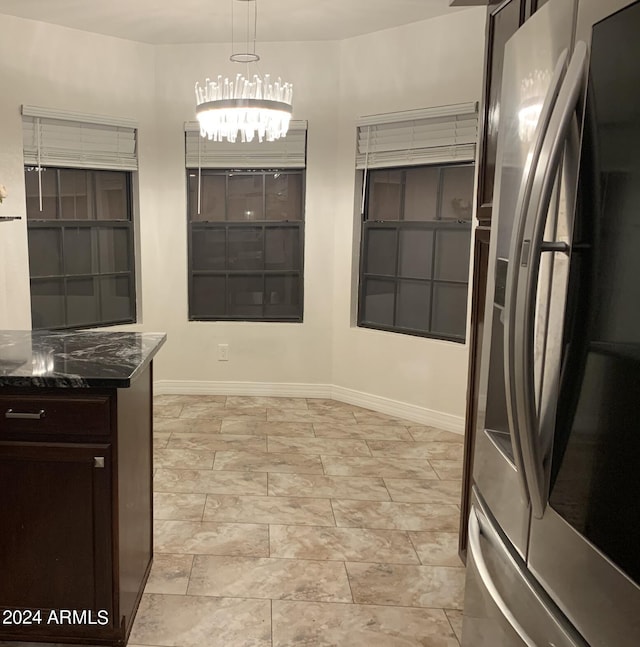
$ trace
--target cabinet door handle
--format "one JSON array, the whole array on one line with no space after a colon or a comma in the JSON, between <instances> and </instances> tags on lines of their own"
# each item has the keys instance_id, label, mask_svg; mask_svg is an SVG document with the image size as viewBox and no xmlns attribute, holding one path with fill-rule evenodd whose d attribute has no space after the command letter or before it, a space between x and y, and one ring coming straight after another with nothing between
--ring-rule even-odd
<instances>
[{"instance_id":1,"label":"cabinet door handle","mask_svg":"<svg viewBox=\"0 0 640 647\"><path fill-rule=\"evenodd\" d=\"M104 468L105 466L105 458L101 456L98 456L94 457L94 467L97 468Z\"/></svg>"},{"instance_id":2,"label":"cabinet door handle","mask_svg":"<svg viewBox=\"0 0 640 647\"><path fill-rule=\"evenodd\" d=\"M35 420L42 419L45 415L45 411L43 408L36 413L22 412L17 412L12 409L8 409L5 413L5 418L10 419L28 419Z\"/></svg>"}]
</instances>

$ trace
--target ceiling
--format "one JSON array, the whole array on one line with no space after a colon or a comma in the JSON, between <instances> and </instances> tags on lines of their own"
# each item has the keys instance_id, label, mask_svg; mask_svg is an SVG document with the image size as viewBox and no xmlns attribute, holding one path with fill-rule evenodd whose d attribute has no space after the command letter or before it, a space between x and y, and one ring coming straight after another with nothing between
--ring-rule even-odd
<instances>
[{"instance_id":1,"label":"ceiling","mask_svg":"<svg viewBox=\"0 0 640 647\"><path fill-rule=\"evenodd\" d=\"M227 42L231 40L231 0L0 0L0 13L152 44L173 44ZM431 18L460 10L449 7L449 0L258 0L257 42L282 41L338 40ZM233 0L236 16L246 13L246 5L239 0ZM235 34L244 36L244 30Z\"/></svg>"}]
</instances>

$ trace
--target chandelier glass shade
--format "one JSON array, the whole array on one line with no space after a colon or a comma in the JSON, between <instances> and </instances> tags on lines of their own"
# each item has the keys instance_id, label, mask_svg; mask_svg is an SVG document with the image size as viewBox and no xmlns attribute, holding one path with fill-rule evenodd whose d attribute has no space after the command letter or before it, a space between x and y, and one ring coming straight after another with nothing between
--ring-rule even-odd
<instances>
[{"instance_id":1,"label":"chandelier glass shade","mask_svg":"<svg viewBox=\"0 0 640 647\"><path fill-rule=\"evenodd\" d=\"M291 84L283 81L279 77L273 82L269 74L262 75L257 73L250 76L247 71L247 77L239 73L232 79L218 75L216 80L206 79L205 84L195 83L196 105L196 115L199 122L201 135L215 141L236 142L239 137L241 142L251 142L257 136L260 142L276 140L286 135L291 117L293 88ZM260 57L255 53L257 10L256 0L235 0L248 6L253 3L253 38L250 38L250 21L247 20L246 50L242 52L233 52L230 58L231 62L244 63L257 63ZM233 45L233 0L232 1L232 49ZM253 52L248 45L253 40Z\"/></svg>"},{"instance_id":2,"label":"chandelier glass shade","mask_svg":"<svg viewBox=\"0 0 640 647\"><path fill-rule=\"evenodd\" d=\"M225 139L230 142L236 142L239 135L242 142L251 142L257 134L259 141L273 141L287 134L292 111L292 86L278 78L275 82L271 82L268 74L263 79L256 74L251 81L239 73L233 81L219 76L216 81L206 80L204 86L196 82L196 114L200 125L201 135L217 141Z\"/></svg>"}]
</instances>

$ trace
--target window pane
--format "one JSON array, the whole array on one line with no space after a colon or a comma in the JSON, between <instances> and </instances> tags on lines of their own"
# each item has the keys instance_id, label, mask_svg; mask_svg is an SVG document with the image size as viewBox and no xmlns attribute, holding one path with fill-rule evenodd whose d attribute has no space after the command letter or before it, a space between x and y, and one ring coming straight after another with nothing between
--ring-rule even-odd
<instances>
[{"instance_id":1,"label":"window pane","mask_svg":"<svg viewBox=\"0 0 640 647\"><path fill-rule=\"evenodd\" d=\"M367 220L400 220L401 214L400 215L403 189L402 178L403 172L398 170L370 171L367 213Z\"/></svg>"},{"instance_id":2,"label":"window pane","mask_svg":"<svg viewBox=\"0 0 640 647\"><path fill-rule=\"evenodd\" d=\"M57 228L29 228L28 233L29 265L31 277L62 275L62 268L61 230Z\"/></svg>"},{"instance_id":3,"label":"window pane","mask_svg":"<svg viewBox=\"0 0 640 647\"><path fill-rule=\"evenodd\" d=\"M395 229L387 229L367 228L365 236L365 273L395 276L396 272L396 237L397 233Z\"/></svg>"},{"instance_id":4,"label":"window pane","mask_svg":"<svg viewBox=\"0 0 640 647\"><path fill-rule=\"evenodd\" d=\"M469 267L470 243L470 229L460 229L462 230L446 231L442 230L436 232L436 251L435 278L439 279L455 281L468 281Z\"/></svg>"},{"instance_id":5,"label":"window pane","mask_svg":"<svg viewBox=\"0 0 640 647\"><path fill-rule=\"evenodd\" d=\"M404 212L404 220L431 221L437 219L437 204L439 177L439 167L419 167L406 170L406 182Z\"/></svg>"},{"instance_id":6,"label":"window pane","mask_svg":"<svg viewBox=\"0 0 640 647\"><path fill-rule=\"evenodd\" d=\"M400 243L399 275L403 277L420 278L430 278L432 270L433 246L433 240L434 232L430 230L403 229L399 231Z\"/></svg>"},{"instance_id":7,"label":"window pane","mask_svg":"<svg viewBox=\"0 0 640 647\"><path fill-rule=\"evenodd\" d=\"M42 185L42 204L43 210L40 212L39 199L39 195L38 170L31 168L25 168L25 174L26 196L27 218L34 220L48 220L57 218L58 202L57 171L54 169L42 169L40 173Z\"/></svg>"},{"instance_id":8,"label":"window pane","mask_svg":"<svg viewBox=\"0 0 640 647\"><path fill-rule=\"evenodd\" d=\"M99 267L101 273L106 273L126 271L130 271L130 255L129 257L130 243L129 238L131 230L127 227L111 227L109 228L99 228L98 233Z\"/></svg>"},{"instance_id":9,"label":"window pane","mask_svg":"<svg viewBox=\"0 0 640 647\"><path fill-rule=\"evenodd\" d=\"M362 316L362 322L388 326L392 326L394 317L394 298L395 282L386 280L366 279L364 286L364 306Z\"/></svg>"},{"instance_id":10,"label":"window pane","mask_svg":"<svg viewBox=\"0 0 640 647\"><path fill-rule=\"evenodd\" d=\"M192 297L190 308L190 314L192 318L201 318L223 316L227 313L225 305L226 301L225 283L226 281L224 276L197 276L193 276Z\"/></svg>"},{"instance_id":11,"label":"window pane","mask_svg":"<svg viewBox=\"0 0 640 647\"><path fill-rule=\"evenodd\" d=\"M467 285L458 285L435 283L433 301L432 332L446 335L464 337L465 333L466 321Z\"/></svg>"},{"instance_id":12,"label":"window pane","mask_svg":"<svg viewBox=\"0 0 640 647\"><path fill-rule=\"evenodd\" d=\"M69 279L66 281L67 295L67 320L66 324L70 326L90 325L99 322L98 300L96 293L96 288L93 277L85 279Z\"/></svg>"},{"instance_id":13,"label":"window pane","mask_svg":"<svg viewBox=\"0 0 640 647\"><path fill-rule=\"evenodd\" d=\"M263 250L263 229L260 227L244 227L240 228L233 227L228 229L228 268L234 270L263 269L264 265Z\"/></svg>"},{"instance_id":14,"label":"window pane","mask_svg":"<svg viewBox=\"0 0 640 647\"><path fill-rule=\"evenodd\" d=\"M100 297L102 312L102 321L115 321L133 319L133 307L130 289L130 280L128 276L122 277L102 277L98 279L100 282Z\"/></svg>"},{"instance_id":15,"label":"window pane","mask_svg":"<svg viewBox=\"0 0 640 647\"><path fill-rule=\"evenodd\" d=\"M189 171L189 177L188 181L189 191L189 212L191 221L225 221L226 176L221 174L210 175L203 172L201 176L200 214L197 213L198 209L198 176L197 172Z\"/></svg>"},{"instance_id":16,"label":"window pane","mask_svg":"<svg viewBox=\"0 0 640 647\"><path fill-rule=\"evenodd\" d=\"M92 200L90 194L89 172L81 169L59 169L60 183L60 191L61 219L76 220L85 220L93 218Z\"/></svg>"},{"instance_id":17,"label":"window pane","mask_svg":"<svg viewBox=\"0 0 640 647\"><path fill-rule=\"evenodd\" d=\"M398 287L396 325L400 327L427 332L429 329L429 319L431 296L431 282L420 282L400 281Z\"/></svg>"},{"instance_id":18,"label":"window pane","mask_svg":"<svg viewBox=\"0 0 640 647\"><path fill-rule=\"evenodd\" d=\"M31 299L32 321L33 328L38 329L58 327L65 325L64 302L64 286L62 278L52 280L32 280L31 285Z\"/></svg>"},{"instance_id":19,"label":"window pane","mask_svg":"<svg viewBox=\"0 0 640 647\"><path fill-rule=\"evenodd\" d=\"M443 186L442 195L441 218L446 219L462 220L471 221L472 215L472 201L474 174L474 166L454 166L443 168Z\"/></svg>"},{"instance_id":20,"label":"window pane","mask_svg":"<svg viewBox=\"0 0 640 647\"><path fill-rule=\"evenodd\" d=\"M260 220L264 219L263 208L263 176L261 173L253 175L242 175L230 174L228 178L229 204L229 208L228 219L235 221L245 221Z\"/></svg>"},{"instance_id":21,"label":"window pane","mask_svg":"<svg viewBox=\"0 0 640 647\"><path fill-rule=\"evenodd\" d=\"M236 317L260 317L263 313L263 276L229 276L228 281L229 305L229 315Z\"/></svg>"},{"instance_id":22,"label":"window pane","mask_svg":"<svg viewBox=\"0 0 640 647\"><path fill-rule=\"evenodd\" d=\"M85 227L78 227L64 228L64 260L65 274L69 275L80 274L90 274L96 270L92 261L94 255L92 252L92 229Z\"/></svg>"},{"instance_id":23,"label":"window pane","mask_svg":"<svg viewBox=\"0 0 640 647\"><path fill-rule=\"evenodd\" d=\"M301 219L302 213L302 175L298 173L296 174L282 173L268 173L265 178L266 204L266 219L271 220L297 220Z\"/></svg>"},{"instance_id":24,"label":"window pane","mask_svg":"<svg viewBox=\"0 0 640 647\"><path fill-rule=\"evenodd\" d=\"M96 196L96 218L103 220L126 220L130 219L127 196L127 173L118 171L96 171L92 172L95 178Z\"/></svg>"},{"instance_id":25,"label":"window pane","mask_svg":"<svg viewBox=\"0 0 640 647\"><path fill-rule=\"evenodd\" d=\"M268 227L265 232L266 241L265 246L266 257L265 264L265 269L279 269L296 270L301 269L300 238L300 229L297 227L283 227L274 228Z\"/></svg>"},{"instance_id":26,"label":"window pane","mask_svg":"<svg viewBox=\"0 0 640 647\"><path fill-rule=\"evenodd\" d=\"M192 265L194 270L222 270L226 268L226 230L223 228L216 228L198 229L194 228L192 231Z\"/></svg>"},{"instance_id":27,"label":"window pane","mask_svg":"<svg viewBox=\"0 0 640 647\"><path fill-rule=\"evenodd\" d=\"M265 316L286 317L301 317L301 312L300 301L299 280L299 276L267 276L265 280Z\"/></svg>"}]
</instances>

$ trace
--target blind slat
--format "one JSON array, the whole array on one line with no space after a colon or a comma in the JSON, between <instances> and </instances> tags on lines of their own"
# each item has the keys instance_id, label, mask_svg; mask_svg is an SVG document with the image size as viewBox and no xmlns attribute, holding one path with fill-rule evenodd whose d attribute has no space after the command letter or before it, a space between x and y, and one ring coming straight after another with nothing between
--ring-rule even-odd
<instances>
[{"instance_id":1,"label":"blind slat","mask_svg":"<svg viewBox=\"0 0 640 647\"><path fill-rule=\"evenodd\" d=\"M306 122L292 122L286 136L273 142L261 142L255 141L248 143L215 142L201 137L198 124L190 123L185 124L185 154L187 168L216 168L221 169L228 168L304 168L306 164Z\"/></svg>"},{"instance_id":2,"label":"blind slat","mask_svg":"<svg viewBox=\"0 0 640 647\"><path fill-rule=\"evenodd\" d=\"M477 104L470 103L453 106L444 106L406 113L393 113L359 120L356 163L358 169L468 161L473 161L475 157L475 145L477 141ZM475 112L468 112L472 105ZM454 113L456 109L462 110L459 114ZM407 118L413 114L417 118Z\"/></svg>"},{"instance_id":3,"label":"blind slat","mask_svg":"<svg viewBox=\"0 0 640 647\"><path fill-rule=\"evenodd\" d=\"M38 148L41 166L63 166L75 168L89 168L123 170L137 170L137 128L100 123L85 123L64 119L56 119L23 115L23 141L24 163L28 165L38 165Z\"/></svg>"}]
</instances>

